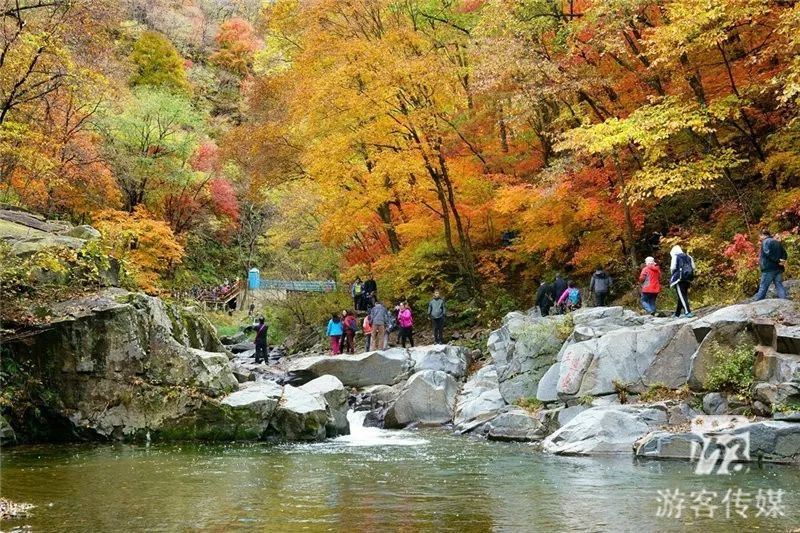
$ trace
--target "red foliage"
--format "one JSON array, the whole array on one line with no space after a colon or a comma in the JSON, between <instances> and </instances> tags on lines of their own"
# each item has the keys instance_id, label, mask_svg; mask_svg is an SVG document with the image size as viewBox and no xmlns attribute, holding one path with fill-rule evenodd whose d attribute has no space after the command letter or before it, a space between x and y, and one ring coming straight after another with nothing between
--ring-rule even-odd
<instances>
[{"instance_id":1,"label":"red foliage","mask_svg":"<svg viewBox=\"0 0 800 533\"><path fill-rule=\"evenodd\" d=\"M221 163L219 153L219 147L212 141L206 141L198 146L190 161L191 169L198 171L216 173L221 169Z\"/></svg>"},{"instance_id":2,"label":"red foliage","mask_svg":"<svg viewBox=\"0 0 800 533\"><path fill-rule=\"evenodd\" d=\"M750 240L747 235L739 233L734 236L733 243L726 247L723 254L734 263L736 270L743 268L752 269L756 267L758 263L758 257L756 247Z\"/></svg>"},{"instance_id":3,"label":"red foliage","mask_svg":"<svg viewBox=\"0 0 800 533\"><path fill-rule=\"evenodd\" d=\"M223 178L217 178L210 181L209 186L212 201L216 212L226 216L233 221L237 222L239 218L238 200L235 192L230 182Z\"/></svg>"}]
</instances>

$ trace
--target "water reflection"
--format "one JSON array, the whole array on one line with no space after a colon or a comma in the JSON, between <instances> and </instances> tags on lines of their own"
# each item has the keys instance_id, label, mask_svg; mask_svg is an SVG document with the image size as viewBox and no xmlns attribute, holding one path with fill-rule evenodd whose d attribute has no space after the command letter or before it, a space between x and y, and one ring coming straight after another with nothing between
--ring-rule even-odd
<instances>
[{"instance_id":1,"label":"water reflection","mask_svg":"<svg viewBox=\"0 0 800 533\"><path fill-rule=\"evenodd\" d=\"M679 462L640 462L619 458L596 459L542 456L526 445L489 443L432 430L408 433L398 438L413 439L414 445L371 445L339 439L316 445L270 446L260 444L164 446L101 446L21 447L3 451L1 481L2 496L37 504L33 518L4 525L4 529L29 523L35 531L171 531L193 529L205 531L257 530L282 531L638 531L680 531L702 527L704 532L759 529L786 531L800 526L800 471L795 467L772 467L729 476L695 476L690 464ZM695 521L689 509L681 519L657 518L657 490L678 488L686 493L703 489L721 492L736 486L755 493L760 488L784 488L788 516L779 520L745 519Z\"/></svg>"}]
</instances>

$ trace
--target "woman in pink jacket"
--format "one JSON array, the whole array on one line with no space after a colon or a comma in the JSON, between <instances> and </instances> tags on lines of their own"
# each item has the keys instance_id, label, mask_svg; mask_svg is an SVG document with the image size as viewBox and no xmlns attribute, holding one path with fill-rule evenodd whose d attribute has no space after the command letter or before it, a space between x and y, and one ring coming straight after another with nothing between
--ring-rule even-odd
<instances>
[{"instance_id":1,"label":"woman in pink jacket","mask_svg":"<svg viewBox=\"0 0 800 533\"><path fill-rule=\"evenodd\" d=\"M398 313L399 335L399 340L405 349L407 339L410 343L410 347L414 347L413 334L413 321L411 309L406 302L402 302Z\"/></svg>"}]
</instances>

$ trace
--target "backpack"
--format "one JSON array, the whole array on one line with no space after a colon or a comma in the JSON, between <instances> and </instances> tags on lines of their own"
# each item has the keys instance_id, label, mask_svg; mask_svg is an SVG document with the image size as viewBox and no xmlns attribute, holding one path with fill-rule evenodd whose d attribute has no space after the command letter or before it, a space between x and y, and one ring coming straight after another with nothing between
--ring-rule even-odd
<instances>
[{"instance_id":1,"label":"backpack","mask_svg":"<svg viewBox=\"0 0 800 533\"><path fill-rule=\"evenodd\" d=\"M683 281L693 281L695 274L694 269L692 265L692 261L689 255L684 253L677 256L676 268L679 272L679 279Z\"/></svg>"},{"instance_id":2,"label":"backpack","mask_svg":"<svg viewBox=\"0 0 800 533\"><path fill-rule=\"evenodd\" d=\"M579 289L574 288L569 291L568 300L570 304L575 306L579 306L581 302L581 298Z\"/></svg>"}]
</instances>

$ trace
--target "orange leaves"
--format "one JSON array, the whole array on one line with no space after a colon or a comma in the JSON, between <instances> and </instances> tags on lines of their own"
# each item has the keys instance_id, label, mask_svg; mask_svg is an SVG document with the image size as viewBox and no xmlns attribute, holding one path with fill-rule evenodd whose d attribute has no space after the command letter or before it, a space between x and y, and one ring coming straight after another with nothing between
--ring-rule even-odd
<instances>
[{"instance_id":1,"label":"orange leaves","mask_svg":"<svg viewBox=\"0 0 800 533\"><path fill-rule=\"evenodd\" d=\"M156 219L144 208L140 206L131 213L106 209L95 213L94 224L103 236L103 243L110 254L123 262L137 285L150 292L157 292L159 283L164 276L182 262L184 255L184 248L178 241L167 223Z\"/></svg>"}]
</instances>

